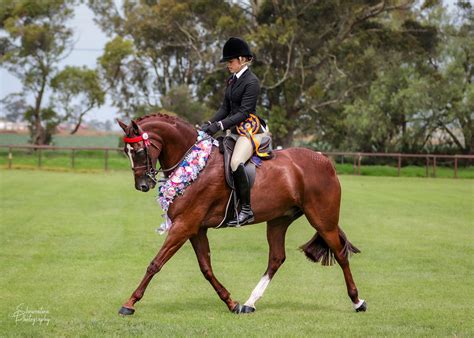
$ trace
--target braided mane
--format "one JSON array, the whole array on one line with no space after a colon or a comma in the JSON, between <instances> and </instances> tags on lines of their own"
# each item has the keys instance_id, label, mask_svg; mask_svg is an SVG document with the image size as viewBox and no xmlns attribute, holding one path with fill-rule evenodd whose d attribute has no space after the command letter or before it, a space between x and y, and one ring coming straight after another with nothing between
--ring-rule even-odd
<instances>
[{"instance_id":1,"label":"braided mane","mask_svg":"<svg viewBox=\"0 0 474 338\"><path fill-rule=\"evenodd\" d=\"M155 118L158 119L162 120L163 119L167 120L168 123L176 124L177 123L181 123L188 126L192 126L190 123L180 117L176 116L172 116L167 114L159 113L151 113L153 114L148 114L137 118L137 119L134 120L138 123L143 121L146 122L146 120Z\"/></svg>"}]
</instances>

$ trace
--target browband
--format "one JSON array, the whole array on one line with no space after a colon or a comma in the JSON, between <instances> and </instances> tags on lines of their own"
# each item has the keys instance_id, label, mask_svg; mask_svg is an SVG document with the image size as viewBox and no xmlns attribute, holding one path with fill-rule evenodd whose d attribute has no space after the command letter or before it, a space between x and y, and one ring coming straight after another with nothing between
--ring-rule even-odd
<instances>
[{"instance_id":1,"label":"browband","mask_svg":"<svg viewBox=\"0 0 474 338\"><path fill-rule=\"evenodd\" d=\"M135 137L124 137L123 139L125 143L137 143L141 141L144 141L146 147L150 145L149 137L147 133L144 133L140 135Z\"/></svg>"}]
</instances>

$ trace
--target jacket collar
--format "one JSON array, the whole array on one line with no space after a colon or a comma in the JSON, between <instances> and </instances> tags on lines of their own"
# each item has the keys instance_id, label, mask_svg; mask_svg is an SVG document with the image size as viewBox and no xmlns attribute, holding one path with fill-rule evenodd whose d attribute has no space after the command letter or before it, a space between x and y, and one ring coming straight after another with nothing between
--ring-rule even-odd
<instances>
[{"instance_id":1,"label":"jacket collar","mask_svg":"<svg viewBox=\"0 0 474 338\"><path fill-rule=\"evenodd\" d=\"M240 78L246 71L249 67L246 64L239 72L235 73L235 76L238 78Z\"/></svg>"},{"instance_id":2,"label":"jacket collar","mask_svg":"<svg viewBox=\"0 0 474 338\"><path fill-rule=\"evenodd\" d=\"M247 68L235 81L235 82L232 87L232 90L234 90L242 83L245 78L250 72L250 68Z\"/></svg>"}]
</instances>

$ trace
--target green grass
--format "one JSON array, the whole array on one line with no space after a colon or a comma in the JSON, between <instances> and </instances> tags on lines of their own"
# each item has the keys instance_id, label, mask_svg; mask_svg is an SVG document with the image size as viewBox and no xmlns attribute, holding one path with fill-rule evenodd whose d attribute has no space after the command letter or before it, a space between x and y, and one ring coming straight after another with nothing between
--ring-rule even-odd
<instances>
[{"instance_id":1,"label":"green grass","mask_svg":"<svg viewBox=\"0 0 474 338\"><path fill-rule=\"evenodd\" d=\"M468 180L341 176L343 195L341 214L341 224L349 238L363 252L351 258L351 267L361 297L367 300L369 307L367 313L353 313L339 266L323 267L308 262L297 248L314 234L304 217L293 224L287 234L287 260L275 277L253 315L237 316L230 313L201 274L190 245L186 244L152 281L134 316L123 318L117 315L118 309L136 287L164 239L153 231L160 223L160 211L154 200L155 193L144 194L134 190L131 173L120 172L95 174L34 171L0 170L0 256L0 336L230 336L414 336L473 336L474 298L473 260L474 224L474 181ZM214 271L236 300L245 301L265 270L267 254L264 224L238 229L209 230ZM48 311L49 326L15 321L12 315L20 304L32 310L43 309Z\"/></svg>"}]
</instances>

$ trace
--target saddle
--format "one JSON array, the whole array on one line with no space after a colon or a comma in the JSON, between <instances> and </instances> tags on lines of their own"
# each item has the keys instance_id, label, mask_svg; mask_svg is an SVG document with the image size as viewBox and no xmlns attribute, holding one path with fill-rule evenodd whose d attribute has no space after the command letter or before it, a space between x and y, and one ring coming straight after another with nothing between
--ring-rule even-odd
<instances>
[{"instance_id":1,"label":"saddle","mask_svg":"<svg viewBox=\"0 0 474 338\"><path fill-rule=\"evenodd\" d=\"M230 165L233 152L236 142L235 138L231 136L222 136L217 139L219 143L219 151L224 157L224 170L226 182L231 189L231 193L227 205L224 219L217 228L223 228L228 226L227 222L238 214L238 207L239 201L237 195L232 172L231 165ZM252 189L256 178L256 169L262 165L262 160L268 160L274 158L274 154L272 151L272 141L270 136L268 136L263 138L259 148L261 152L266 152L269 156L262 158L255 155L251 157L251 159L245 163L245 170L249 178L250 186Z\"/></svg>"}]
</instances>

